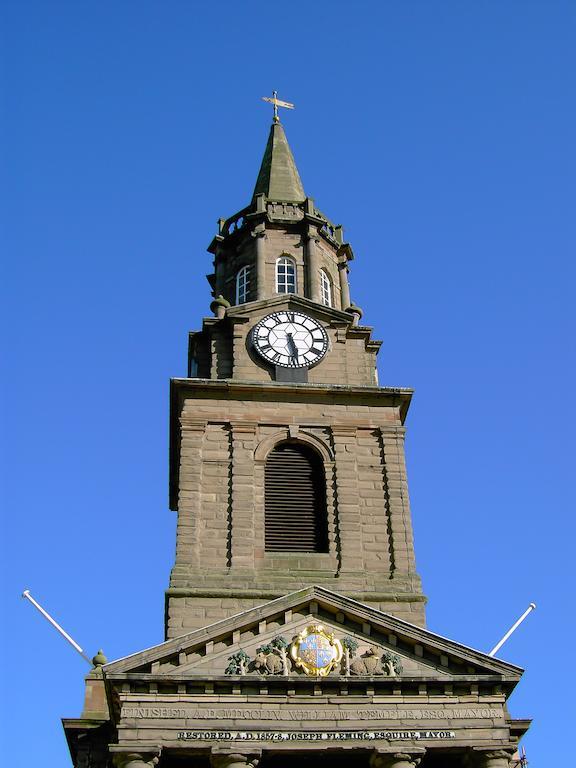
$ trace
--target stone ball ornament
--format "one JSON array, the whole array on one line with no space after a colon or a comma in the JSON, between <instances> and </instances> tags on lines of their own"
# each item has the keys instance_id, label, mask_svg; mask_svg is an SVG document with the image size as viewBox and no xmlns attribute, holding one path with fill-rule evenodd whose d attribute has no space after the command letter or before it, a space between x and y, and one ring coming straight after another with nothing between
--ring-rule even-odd
<instances>
[{"instance_id":1,"label":"stone ball ornament","mask_svg":"<svg viewBox=\"0 0 576 768\"><path fill-rule=\"evenodd\" d=\"M272 313L266 316L255 325L252 331L252 342L255 350L266 362L279 366L289 368L309 368L320 362L327 352L329 344L328 336L323 326L316 320L302 312L286 310Z\"/></svg>"}]
</instances>

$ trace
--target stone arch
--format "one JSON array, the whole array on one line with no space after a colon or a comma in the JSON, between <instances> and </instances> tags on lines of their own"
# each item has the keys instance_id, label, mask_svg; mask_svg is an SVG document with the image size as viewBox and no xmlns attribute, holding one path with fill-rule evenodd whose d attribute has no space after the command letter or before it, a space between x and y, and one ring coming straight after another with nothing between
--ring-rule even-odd
<instances>
[{"instance_id":1,"label":"stone arch","mask_svg":"<svg viewBox=\"0 0 576 768\"><path fill-rule=\"evenodd\" d=\"M334 455L331 448L324 441L312 434L298 429L287 428L281 430L269 436L261 441L256 448L254 454L254 460L258 463L264 463L269 453L278 443L288 441L299 442L307 444L319 453L325 465L331 465L334 461Z\"/></svg>"}]
</instances>

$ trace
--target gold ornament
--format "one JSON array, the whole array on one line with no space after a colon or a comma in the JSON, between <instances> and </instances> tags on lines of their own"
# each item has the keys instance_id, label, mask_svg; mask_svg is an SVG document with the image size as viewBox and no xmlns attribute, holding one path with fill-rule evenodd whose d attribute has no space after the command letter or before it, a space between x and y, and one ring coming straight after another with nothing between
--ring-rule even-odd
<instances>
[{"instance_id":1,"label":"gold ornament","mask_svg":"<svg viewBox=\"0 0 576 768\"><path fill-rule=\"evenodd\" d=\"M295 663L296 667L302 668L305 673L310 676L326 676L340 663L343 653L342 643L331 633L326 632L322 625L311 625L297 636L290 647L290 654Z\"/></svg>"}]
</instances>

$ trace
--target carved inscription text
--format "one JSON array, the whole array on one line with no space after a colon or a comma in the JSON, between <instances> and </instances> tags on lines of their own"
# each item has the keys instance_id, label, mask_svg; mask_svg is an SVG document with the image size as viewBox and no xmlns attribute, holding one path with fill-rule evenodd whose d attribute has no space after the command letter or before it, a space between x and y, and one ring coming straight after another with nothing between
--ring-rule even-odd
<instances>
[{"instance_id":1,"label":"carved inscription text","mask_svg":"<svg viewBox=\"0 0 576 768\"><path fill-rule=\"evenodd\" d=\"M122 718L187 719L192 720L212 719L240 720L303 721L383 720L403 720L416 721L427 720L496 719L504 717L502 707L481 708L395 709L321 709L317 710L303 709L290 709L268 710L239 708L205 709L182 707L150 706L134 706L125 704L122 709Z\"/></svg>"}]
</instances>

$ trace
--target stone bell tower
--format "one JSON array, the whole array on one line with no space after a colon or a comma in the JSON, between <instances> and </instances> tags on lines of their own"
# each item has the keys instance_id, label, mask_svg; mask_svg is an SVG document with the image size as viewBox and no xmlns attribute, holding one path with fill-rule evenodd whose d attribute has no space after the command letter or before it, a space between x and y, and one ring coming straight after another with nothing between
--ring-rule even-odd
<instances>
[{"instance_id":1,"label":"stone bell tower","mask_svg":"<svg viewBox=\"0 0 576 768\"><path fill-rule=\"evenodd\" d=\"M63 720L74 768L338 768L512 768L519 765L516 748L530 721L511 718L506 703L523 670L425 629L424 599L416 572L404 458L404 423L412 391L378 386L375 363L379 347L350 299L347 274L353 255L340 226L333 225L306 195L283 130L275 118L250 205L221 223L209 250L214 256L212 313L189 339L189 377L171 382L170 499L178 516L176 558L166 596L165 641L109 663L99 653L87 678L82 717Z\"/></svg>"},{"instance_id":2,"label":"stone bell tower","mask_svg":"<svg viewBox=\"0 0 576 768\"><path fill-rule=\"evenodd\" d=\"M362 311L351 302L348 274L354 255L340 225L333 224L306 194L282 125L274 118L250 205L224 220L208 249L214 256L214 272L207 277L212 289L211 316L204 319L201 331L190 333L188 378L171 381L170 507L178 513L176 559L166 596L166 637L173 637L309 585L318 584L423 627L425 601L416 571L404 455L404 424L412 390L377 386L376 358L381 342L372 339L372 328L361 323Z\"/></svg>"}]
</instances>

